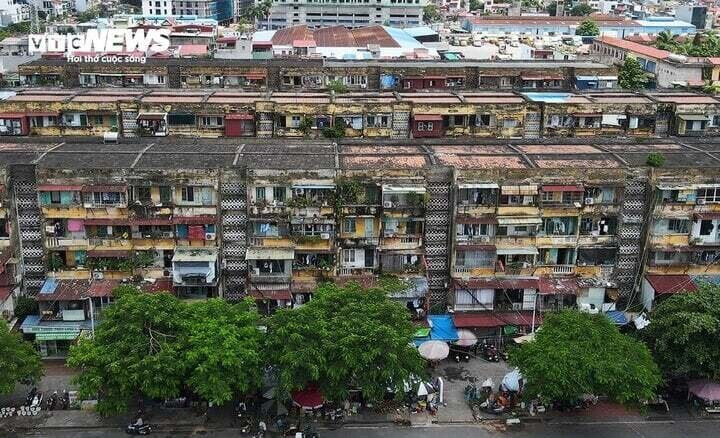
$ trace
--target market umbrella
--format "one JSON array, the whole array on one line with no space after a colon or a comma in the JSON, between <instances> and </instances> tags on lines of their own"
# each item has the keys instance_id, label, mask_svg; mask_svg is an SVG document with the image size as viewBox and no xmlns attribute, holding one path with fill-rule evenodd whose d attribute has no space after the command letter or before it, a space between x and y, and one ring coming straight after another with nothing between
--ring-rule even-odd
<instances>
[{"instance_id":1,"label":"market umbrella","mask_svg":"<svg viewBox=\"0 0 720 438\"><path fill-rule=\"evenodd\" d=\"M449 352L449 348L448 344L442 341L426 341L421 344L418 348L419 354L427 360L432 361L438 361L444 359L448 356Z\"/></svg>"},{"instance_id":2,"label":"market umbrella","mask_svg":"<svg viewBox=\"0 0 720 438\"><path fill-rule=\"evenodd\" d=\"M317 387L311 386L299 391L293 391L292 398L294 405L306 409L317 409L323 406L324 402L324 398L320 391Z\"/></svg>"},{"instance_id":3,"label":"market umbrella","mask_svg":"<svg viewBox=\"0 0 720 438\"><path fill-rule=\"evenodd\" d=\"M520 389L520 380L523 378L520 372L517 368L512 371L506 374L503 378L501 382L501 386L502 386L507 390L513 392L518 392Z\"/></svg>"},{"instance_id":4,"label":"market umbrella","mask_svg":"<svg viewBox=\"0 0 720 438\"><path fill-rule=\"evenodd\" d=\"M454 343L459 346L468 347L474 346L478 340L476 336L472 331L465 329L461 329L457 331L458 340Z\"/></svg>"},{"instance_id":5,"label":"market umbrella","mask_svg":"<svg viewBox=\"0 0 720 438\"><path fill-rule=\"evenodd\" d=\"M289 414L288 413L288 409L281 402L275 399L265 401L261 406L261 409L263 414L272 416L277 417Z\"/></svg>"},{"instance_id":6,"label":"market umbrella","mask_svg":"<svg viewBox=\"0 0 720 438\"><path fill-rule=\"evenodd\" d=\"M707 380L697 380L689 383L688 387L688 391L697 397L709 401L716 401L720 400L720 384L718 383Z\"/></svg>"},{"instance_id":7,"label":"market umbrella","mask_svg":"<svg viewBox=\"0 0 720 438\"><path fill-rule=\"evenodd\" d=\"M429 383L425 382L421 382L418 387L417 395L421 397L422 396L426 396L435 392L436 392L435 387Z\"/></svg>"}]
</instances>

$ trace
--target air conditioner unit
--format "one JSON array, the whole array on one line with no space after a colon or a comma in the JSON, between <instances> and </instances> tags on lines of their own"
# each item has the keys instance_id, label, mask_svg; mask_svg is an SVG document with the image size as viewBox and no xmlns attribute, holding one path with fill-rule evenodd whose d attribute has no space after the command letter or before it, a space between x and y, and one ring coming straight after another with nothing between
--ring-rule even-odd
<instances>
[{"instance_id":1,"label":"air conditioner unit","mask_svg":"<svg viewBox=\"0 0 720 438\"><path fill-rule=\"evenodd\" d=\"M102 280L104 277L104 272L94 271L92 273L92 278L96 280Z\"/></svg>"},{"instance_id":2,"label":"air conditioner unit","mask_svg":"<svg viewBox=\"0 0 720 438\"><path fill-rule=\"evenodd\" d=\"M390 201L384 201L383 203L383 207L386 208L391 208L393 207L393 203Z\"/></svg>"},{"instance_id":3,"label":"air conditioner unit","mask_svg":"<svg viewBox=\"0 0 720 438\"><path fill-rule=\"evenodd\" d=\"M328 233L321 233L320 235L321 239L325 240L329 240L330 238L330 234Z\"/></svg>"},{"instance_id":4,"label":"air conditioner unit","mask_svg":"<svg viewBox=\"0 0 720 438\"><path fill-rule=\"evenodd\" d=\"M480 241L484 243L488 243L490 241L490 237L488 236L480 236Z\"/></svg>"},{"instance_id":5,"label":"air conditioner unit","mask_svg":"<svg viewBox=\"0 0 720 438\"><path fill-rule=\"evenodd\" d=\"M594 203L594 198L585 198L584 202L586 206L587 205L593 205Z\"/></svg>"},{"instance_id":6,"label":"air conditioner unit","mask_svg":"<svg viewBox=\"0 0 720 438\"><path fill-rule=\"evenodd\" d=\"M515 310L522 310L523 303L512 303L512 309Z\"/></svg>"},{"instance_id":7,"label":"air conditioner unit","mask_svg":"<svg viewBox=\"0 0 720 438\"><path fill-rule=\"evenodd\" d=\"M706 199L697 199L696 202L697 205L705 205L706 203Z\"/></svg>"},{"instance_id":8,"label":"air conditioner unit","mask_svg":"<svg viewBox=\"0 0 720 438\"><path fill-rule=\"evenodd\" d=\"M205 240L212 241L210 240L215 240L216 236L216 234L214 233L205 233Z\"/></svg>"}]
</instances>

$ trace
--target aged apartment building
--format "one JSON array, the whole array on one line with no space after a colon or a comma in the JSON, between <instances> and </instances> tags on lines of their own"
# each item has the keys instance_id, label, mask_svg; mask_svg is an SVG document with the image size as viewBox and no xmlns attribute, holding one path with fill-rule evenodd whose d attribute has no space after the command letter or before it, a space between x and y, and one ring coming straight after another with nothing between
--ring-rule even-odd
<instances>
[{"instance_id":1,"label":"aged apartment building","mask_svg":"<svg viewBox=\"0 0 720 438\"><path fill-rule=\"evenodd\" d=\"M38 136L84 136L113 140L124 137L286 138L303 139L348 138L395 139L486 138L521 139L576 137L692 137L717 134L720 130L720 100L712 96L673 90L642 93L619 91L548 92L494 91L464 91L352 92L340 94L325 91L309 92L260 92L208 90L72 89L30 89L7 92L0 104L0 134L11 137Z\"/></svg>"},{"instance_id":2,"label":"aged apartment building","mask_svg":"<svg viewBox=\"0 0 720 438\"><path fill-rule=\"evenodd\" d=\"M144 64L136 63L104 64L98 63L68 63L62 59L40 59L19 66L20 79L25 86L82 87L107 87L176 89L180 88L197 89L209 88L242 91L259 91L324 90L332 81L339 81L353 91L373 90L381 91L456 90L483 88L490 89L528 89L547 90L617 88L617 71L615 67L588 61L556 61L452 62L412 60L366 61L311 59L232 60L227 59L149 59Z\"/></svg>"},{"instance_id":3,"label":"aged apartment building","mask_svg":"<svg viewBox=\"0 0 720 438\"><path fill-rule=\"evenodd\" d=\"M591 311L624 310L630 302L650 307L663 295L693 288L701 281L719 281L720 270L715 263L720 241L720 187L718 147L705 139L595 139L497 140L431 139L368 141L213 139L131 139L109 145L81 137L58 142L48 137L30 137L4 143L0 149L4 262L3 287L10 299L24 292L39 300L41 313L23 323L23 332L34 334L46 356L61 356L81 331L93 329L103 307L111 304L113 287L127 281L149 291L168 290L184 298L222 297L233 301L249 295L257 300L263 312L306 304L318 282L355 280L367 285L391 275L401 279L407 288L392 295L411 310L452 311L455 324L488 336L527 330L542 323L543 311L576 306ZM660 152L667 158L663 168L648 168L645 163L650 152Z\"/></svg>"}]
</instances>

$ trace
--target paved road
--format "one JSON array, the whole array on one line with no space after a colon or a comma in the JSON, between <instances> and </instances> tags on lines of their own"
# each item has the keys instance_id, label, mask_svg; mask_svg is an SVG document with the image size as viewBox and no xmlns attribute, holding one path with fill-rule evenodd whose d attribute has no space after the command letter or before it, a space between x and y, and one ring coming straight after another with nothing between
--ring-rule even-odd
<instances>
[{"instance_id":1,"label":"paved road","mask_svg":"<svg viewBox=\"0 0 720 438\"><path fill-rule=\"evenodd\" d=\"M576 425L528 424L506 432L495 430L489 426L442 426L407 428L384 427L374 428L345 428L334 431L320 431L321 438L485 438L497 437L520 438L568 438L572 437L591 438L621 438L625 437L640 438L667 438L690 437L706 438L720 437L720 421L684 421L680 422L622 423L605 424L601 423ZM33 437L74 438L127 437L121 430L95 430L91 431L65 430L50 433L36 432L23 435ZM239 436L237 431L186 433L154 433L153 437L197 437L201 436L225 438L235 438Z\"/></svg>"}]
</instances>

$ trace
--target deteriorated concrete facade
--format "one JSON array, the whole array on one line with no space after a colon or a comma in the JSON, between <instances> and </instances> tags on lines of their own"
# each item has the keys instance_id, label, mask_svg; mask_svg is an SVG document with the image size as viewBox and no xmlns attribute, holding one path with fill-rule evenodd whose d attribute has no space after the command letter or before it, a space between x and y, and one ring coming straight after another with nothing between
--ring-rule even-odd
<instances>
[{"instance_id":1,"label":"deteriorated concrete facade","mask_svg":"<svg viewBox=\"0 0 720 438\"><path fill-rule=\"evenodd\" d=\"M709 276L720 273L717 263L720 245L720 150L711 140L695 138L587 140L573 139L503 141L468 139L371 141L344 138L339 144L323 140L286 140L220 139L208 140L134 139L107 146L78 136L72 139L28 138L0 145L0 159L7 203L19 208L2 210L9 225L5 245L13 247L25 274L22 290L33 295L47 278L90 281L144 278L186 297L221 296L231 300L251 295L269 311L278 306L297 306L309 300L318 282L355 280L368 284L382 274L398 275L406 280L409 288L393 298L416 307L452 308L457 325L494 335L505 326L528 327L532 309L548 310L577 305L614 310L661 292L644 284L660 275ZM660 151L666 160L662 168L646 168L647 155Z\"/></svg>"}]
</instances>

